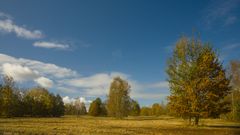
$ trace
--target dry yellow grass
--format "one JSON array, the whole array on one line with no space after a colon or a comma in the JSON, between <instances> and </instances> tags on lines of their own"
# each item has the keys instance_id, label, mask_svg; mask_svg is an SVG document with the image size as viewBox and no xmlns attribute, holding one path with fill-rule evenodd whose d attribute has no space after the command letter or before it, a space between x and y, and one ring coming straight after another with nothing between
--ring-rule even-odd
<instances>
[{"instance_id":1,"label":"dry yellow grass","mask_svg":"<svg viewBox=\"0 0 240 135\"><path fill-rule=\"evenodd\" d=\"M194 134L201 135L240 135L240 123L231 122L217 119L209 119L201 120L199 127L191 127L187 126L185 122L181 119L174 118L165 116L159 117L131 117L121 120L116 119L107 117L98 117L82 116L80 117L67 116L60 118L13 118L9 119L1 118L0 121L0 134L35 134L63 135L68 134L76 135L80 134L87 135L105 135L103 134L112 135L128 134L131 135L168 135L190 135Z\"/></svg>"}]
</instances>

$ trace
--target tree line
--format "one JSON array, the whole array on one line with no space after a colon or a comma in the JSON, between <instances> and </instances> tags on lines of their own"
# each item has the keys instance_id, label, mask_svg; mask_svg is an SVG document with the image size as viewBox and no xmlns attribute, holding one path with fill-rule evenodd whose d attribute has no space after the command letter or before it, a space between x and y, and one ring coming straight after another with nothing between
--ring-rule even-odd
<instances>
[{"instance_id":1,"label":"tree line","mask_svg":"<svg viewBox=\"0 0 240 135\"><path fill-rule=\"evenodd\" d=\"M40 87L33 88L28 90L21 90L15 87L15 84L13 78L8 76L4 76L3 79L3 83L0 87L0 115L4 117L18 117L22 116L41 117L50 117L50 116L54 117L58 117L63 115L64 113L64 104L60 95L55 95L51 93L48 92L48 90Z\"/></svg>"},{"instance_id":2,"label":"tree line","mask_svg":"<svg viewBox=\"0 0 240 135\"><path fill-rule=\"evenodd\" d=\"M130 98L129 93L130 89L130 85L124 80L119 77L114 78L112 83L110 87L109 94L106 101L103 101L99 98L97 98L91 102L88 112L84 102L81 102L78 97L74 102L66 103L64 104L61 96L57 94L49 93L47 89L40 87L36 87L26 90L22 90L16 87L15 83L13 78L9 76L4 76L2 85L0 85L0 116L5 117L20 117L24 116L35 117L59 117L65 115L85 115L87 114L93 116L109 116L113 117L122 118L128 116L138 116L140 115L145 116L149 116L153 115L158 116L163 113L163 107L157 103L153 104L152 108L146 107L141 108L138 102Z\"/></svg>"},{"instance_id":3,"label":"tree line","mask_svg":"<svg viewBox=\"0 0 240 135\"><path fill-rule=\"evenodd\" d=\"M87 114L87 110L84 102L81 102L79 98L78 98L74 101L76 102L66 103L64 107L65 107L65 113L63 114L68 115L77 115L77 116L81 115L85 115Z\"/></svg>"}]
</instances>

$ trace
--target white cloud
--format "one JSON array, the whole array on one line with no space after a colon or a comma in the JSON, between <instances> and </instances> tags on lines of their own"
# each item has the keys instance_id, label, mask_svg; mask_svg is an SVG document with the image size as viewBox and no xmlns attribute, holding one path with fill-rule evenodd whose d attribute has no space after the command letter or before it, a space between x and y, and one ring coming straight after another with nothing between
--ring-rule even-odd
<instances>
[{"instance_id":1,"label":"white cloud","mask_svg":"<svg viewBox=\"0 0 240 135\"><path fill-rule=\"evenodd\" d=\"M135 81L137 80L132 80L129 75L122 73L116 72L113 72L109 73L101 73L97 74L87 77L81 77L62 81L61 83L72 88L68 89L64 88L65 89L60 88L60 90L67 91L69 91L69 93L77 93L77 89L80 89L81 91L84 95L93 96L104 96L108 94L109 88L112 81L114 77L120 76L122 78L128 81L131 86L131 96L135 98L151 99L160 97L159 95L166 95L166 93L164 94L162 92L168 91L168 82L164 81L156 83L148 83L146 84ZM154 93L146 90L151 90L149 89L154 90Z\"/></svg>"},{"instance_id":2,"label":"white cloud","mask_svg":"<svg viewBox=\"0 0 240 135\"><path fill-rule=\"evenodd\" d=\"M86 87L84 88L93 87L103 87L107 85L108 85L108 84L111 80L111 79L110 75L102 73L101 74L97 74L89 77L83 77L75 79L69 80L67 83L72 86L79 87Z\"/></svg>"},{"instance_id":3,"label":"white cloud","mask_svg":"<svg viewBox=\"0 0 240 135\"><path fill-rule=\"evenodd\" d=\"M42 76L48 76L54 78L63 78L74 77L78 75L76 71L63 67L58 66L54 64L41 62L39 61L27 59L21 58L16 58L8 55L2 54L0 52L0 63L1 67L4 63L16 64L21 65L23 65L29 68L34 71L36 71Z\"/></svg>"},{"instance_id":4,"label":"white cloud","mask_svg":"<svg viewBox=\"0 0 240 135\"><path fill-rule=\"evenodd\" d=\"M33 81L37 83L39 85L46 88L49 88L53 86L53 81L50 79L45 77L47 76L55 80L56 79L66 78L71 77L71 78L77 76L77 72L67 68L61 67L58 66L53 64L40 62L40 61L31 60L22 58L17 58L3 54L0 54L0 73L6 75L12 76L15 80L16 81L20 82Z\"/></svg>"},{"instance_id":5,"label":"white cloud","mask_svg":"<svg viewBox=\"0 0 240 135\"><path fill-rule=\"evenodd\" d=\"M65 103L70 103L75 101L75 99L73 98L68 97L70 96L66 96L62 98L64 103L67 104Z\"/></svg>"},{"instance_id":6,"label":"white cloud","mask_svg":"<svg viewBox=\"0 0 240 135\"><path fill-rule=\"evenodd\" d=\"M0 20L0 31L7 33L14 33L19 37L29 39L38 39L43 37L43 35L41 31L39 30L34 30L32 31L25 28L26 27L19 26L15 24L14 23L11 19L7 19L3 20Z\"/></svg>"},{"instance_id":7,"label":"white cloud","mask_svg":"<svg viewBox=\"0 0 240 135\"><path fill-rule=\"evenodd\" d=\"M162 93L148 93L144 92L146 93L132 93L131 96L132 98L143 99L158 99L163 98L168 96L170 94Z\"/></svg>"},{"instance_id":8,"label":"white cloud","mask_svg":"<svg viewBox=\"0 0 240 135\"><path fill-rule=\"evenodd\" d=\"M37 71L34 71L28 68L29 67L24 67L20 65L7 63L4 63L2 66L2 68L3 74L8 75L14 78L15 81L20 81L20 82L25 81L32 80L30 79L35 79L39 77L39 75Z\"/></svg>"},{"instance_id":9,"label":"white cloud","mask_svg":"<svg viewBox=\"0 0 240 135\"><path fill-rule=\"evenodd\" d=\"M52 49L52 48L59 49L68 49L70 46L67 44L63 44L54 42L50 42L40 41L42 42L38 41L40 42L35 42L33 45L33 46L38 47Z\"/></svg>"},{"instance_id":10,"label":"white cloud","mask_svg":"<svg viewBox=\"0 0 240 135\"><path fill-rule=\"evenodd\" d=\"M168 89L169 87L169 83L166 81L161 81L163 82L154 83L147 86L150 88L155 88L164 89Z\"/></svg>"},{"instance_id":11,"label":"white cloud","mask_svg":"<svg viewBox=\"0 0 240 135\"><path fill-rule=\"evenodd\" d=\"M124 79L126 79L130 76L123 73L116 72L113 72L109 73L101 73L95 74L91 76L87 77L80 77L67 80L64 80L59 83L65 83L63 84L67 85L71 87L74 87L79 88L85 92L87 96L88 95L95 96L106 95L110 86L111 81L112 83L113 78L118 76ZM66 90L68 89L63 89Z\"/></svg>"},{"instance_id":12,"label":"white cloud","mask_svg":"<svg viewBox=\"0 0 240 135\"><path fill-rule=\"evenodd\" d=\"M20 82L33 81L33 80L39 85L45 88L48 88L52 87L53 84L52 80L49 79L45 77L40 76L40 74L36 71L32 70L28 67L16 64L4 63L2 66L2 74L7 75L13 77L15 81Z\"/></svg>"},{"instance_id":13,"label":"white cloud","mask_svg":"<svg viewBox=\"0 0 240 135\"><path fill-rule=\"evenodd\" d=\"M130 80L129 82L131 86L132 90L130 94L132 96L130 97L141 99L157 99L168 96L169 95L167 91L169 90L168 82L164 81L162 81L155 83L141 83L134 80Z\"/></svg>"},{"instance_id":14,"label":"white cloud","mask_svg":"<svg viewBox=\"0 0 240 135\"><path fill-rule=\"evenodd\" d=\"M120 77L125 80L128 80L131 76L127 74L119 72L112 72L111 71L110 76L112 79L116 77Z\"/></svg>"},{"instance_id":15,"label":"white cloud","mask_svg":"<svg viewBox=\"0 0 240 135\"><path fill-rule=\"evenodd\" d=\"M62 86L60 86L56 87L57 90L62 93L69 94L75 94L79 92L75 89L76 88ZM60 85L62 85L61 82Z\"/></svg>"},{"instance_id":16,"label":"white cloud","mask_svg":"<svg viewBox=\"0 0 240 135\"><path fill-rule=\"evenodd\" d=\"M28 39L40 39L44 38L44 34L39 30L31 30L27 28L25 27L27 26L20 26L15 23L13 17L5 13L1 12L0 13L0 32L4 34L14 33L17 37ZM46 41L36 41L38 42L34 42L33 45L34 47L38 47L50 49L60 49L64 50L68 49L74 45L71 44L74 44L73 41L65 41L61 42L57 41L52 42ZM81 42L79 42L77 43L84 47L88 47L91 45Z\"/></svg>"},{"instance_id":17,"label":"white cloud","mask_svg":"<svg viewBox=\"0 0 240 135\"><path fill-rule=\"evenodd\" d=\"M82 102L86 104L89 104L93 101L89 100L85 100L87 99L85 97L71 98L69 96L65 96L64 98L63 96L63 101L65 104L68 103L73 103L77 100L81 100L79 101Z\"/></svg>"},{"instance_id":18,"label":"white cloud","mask_svg":"<svg viewBox=\"0 0 240 135\"><path fill-rule=\"evenodd\" d=\"M36 79L35 78L35 82L39 84L41 86L45 88L51 88L53 85L53 81L45 77L40 77Z\"/></svg>"},{"instance_id":19,"label":"white cloud","mask_svg":"<svg viewBox=\"0 0 240 135\"><path fill-rule=\"evenodd\" d=\"M131 97L149 99L157 98L165 94L166 96L166 91L168 91L168 83L164 81L155 83L143 83L132 79L130 75L119 72L99 73L88 76L81 76L75 71L68 68L58 66L54 64L41 62L39 61L21 58L17 58L4 54L0 54L0 74L8 74L14 77L18 81L22 82L26 81L30 81L34 82L43 87L49 88L51 87L66 95L78 96L79 95L86 97L92 97L103 96L107 95L111 83L114 77L120 76L122 78L128 81L131 86L131 91L130 93Z\"/></svg>"},{"instance_id":20,"label":"white cloud","mask_svg":"<svg viewBox=\"0 0 240 135\"><path fill-rule=\"evenodd\" d=\"M83 97L80 97L77 99L81 101L79 102L87 103L91 103L93 101L89 100L85 100L87 99Z\"/></svg>"}]
</instances>

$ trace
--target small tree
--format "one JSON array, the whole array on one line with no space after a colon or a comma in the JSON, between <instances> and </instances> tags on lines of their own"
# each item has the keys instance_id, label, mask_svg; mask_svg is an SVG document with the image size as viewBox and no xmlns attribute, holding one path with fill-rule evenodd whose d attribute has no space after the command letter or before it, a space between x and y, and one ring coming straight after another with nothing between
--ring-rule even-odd
<instances>
[{"instance_id":1,"label":"small tree","mask_svg":"<svg viewBox=\"0 0 240 135\"><path fill-rule=\"evenodd\" d=\"M103 106L102 102L100 98L98 98L94 100L90 105L88 114L92 116L101 116L102 114L102 106Z\"/></svg>"},{"instance_id":2,"label":"small tree","mask_svg":"<svg viewBox=\"0 0 240 135\"><path fill-rule=\"evenodd\" d=\"M75 107L77 112L75 113L78 115L83 115L87 114L86 108L84 102L81 102L79 98L77 99L76 100L74 104Z\"/></svg>"},{"instance_id":3,"label":"small tree","mask_svg":"<svg viewBox=\"0 0 240 135\"><path fill-rule=\"evenodd\" d=\"M225 113L229 111L228 104L223 100L225 96L229 94L230 90L229 83L229 79L226 78L225 71L216 54L214 50L207 44L203 44L198 40L193 39L195 38L189 39L183 36L177 43L172 57L169 59L167 73L169 77L170 94L171 94L168 98L169 102L170 110L176 114L184 118L188 118L190 123L192 118L194 118L194 124L198 126L199 119L202 117L219 117L220 113Z\"/></svg>"},{"instance_id":4,"label":"small tree","mask_svg":"<svg viewBox=\"0 0 240 135\"><path fill-rule=\"evenodd\" d=\"M159 105L161 104L155 103L152 105L152 115L159 116L162 114L163 110L163 108Z\"/></svg>"},{"instance_id":5,"label":"small tree","mask_svg":"<svg viewBox=\"0 0 240 135\"><path fill-rule=\"evenodd\" d=\"M59 117L64 115L64 104L61 96L57 94L56 96L52 94L51 96L52 98L53 103L52 114L54 117Z\"/></svg>"},{"instance_id":6,"label":"small tree","mask_svg":"<svg viewBox=\"0 0 240 135\"><path fill-rule=\"evenodd\" d=\"M69 103L68 103L64 105L65 110L64 113L66 115L76 115L76 111L77 112L75 107L73 103L73 102Z\"/></svg>"},{"instance_id":7,"label":"small tree","mask_svg":"<svg viewBox=\"0 0 240 135\"><path fill-rule=\"evenodd\" d=\"M15 87L14 79L12 77L8 76L4 76L3 79L3 86L1 88L0 100L1 104L1 115L8 117L18 116L22 115L20 110L18 109L20 109L19 104L20 106L19 94Z\"/></svg>"},{"instance_id":8,"label":"small tree","mask_svg":"<svg viewBox=\"0 0 240 135\"><path fill-rule=\"evenodd\" d=\"M115 117L120 118L126 117L128 114L129 105L130 99L129 94L130 90L130 86L127 81L124 80L119 77L116 77L111 84L107 101L107 105L108 115L111 116Z\"/></svg>"},{"instance_id":9,"label":"small tree","mask_svg":"<svg viewBox=\"0 0 240 135\"><path fill-rule=\"evenodd\" d=\"M106 103L104 101L101 105L101 116L107 116L107 112Z\"/></svg>"},{"instance_id":10,"label":"small tree","mask_svg":"<svg viewBox=\"0 0 240 135\"><path fill-rule=\"evenodd\" d=\"M152 114L152 109L149 107L142 107L140 113L141 116L151 116Z\"/></svg>"}]
</instances>

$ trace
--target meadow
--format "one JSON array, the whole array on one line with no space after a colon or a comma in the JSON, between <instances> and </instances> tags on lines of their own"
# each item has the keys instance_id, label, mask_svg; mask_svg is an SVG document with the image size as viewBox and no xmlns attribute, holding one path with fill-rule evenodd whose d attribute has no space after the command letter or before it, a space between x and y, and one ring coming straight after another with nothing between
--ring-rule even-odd
<instances>
[{"instance_id":1,"label":"meadow","mask_svg":"<svg viewBox=\"0 0 240 135\"><path fill-rule=\"evenodd\" d=\"M0 134L7 135L18 135L23 134L30 135L34 134L49 135L77 135L81 134L86 135L122 135L120 134L128 135L167 135L206 135L240 135L240 123L222 120L220 119L201 119L198 127L188 126L187 121L177 118L167 116L153 117L129 117L121 120L109 117L98 117L82 116L78 117L74 116L65 116L60 118L0 118Z\"/></svg>"}]
</instances>

